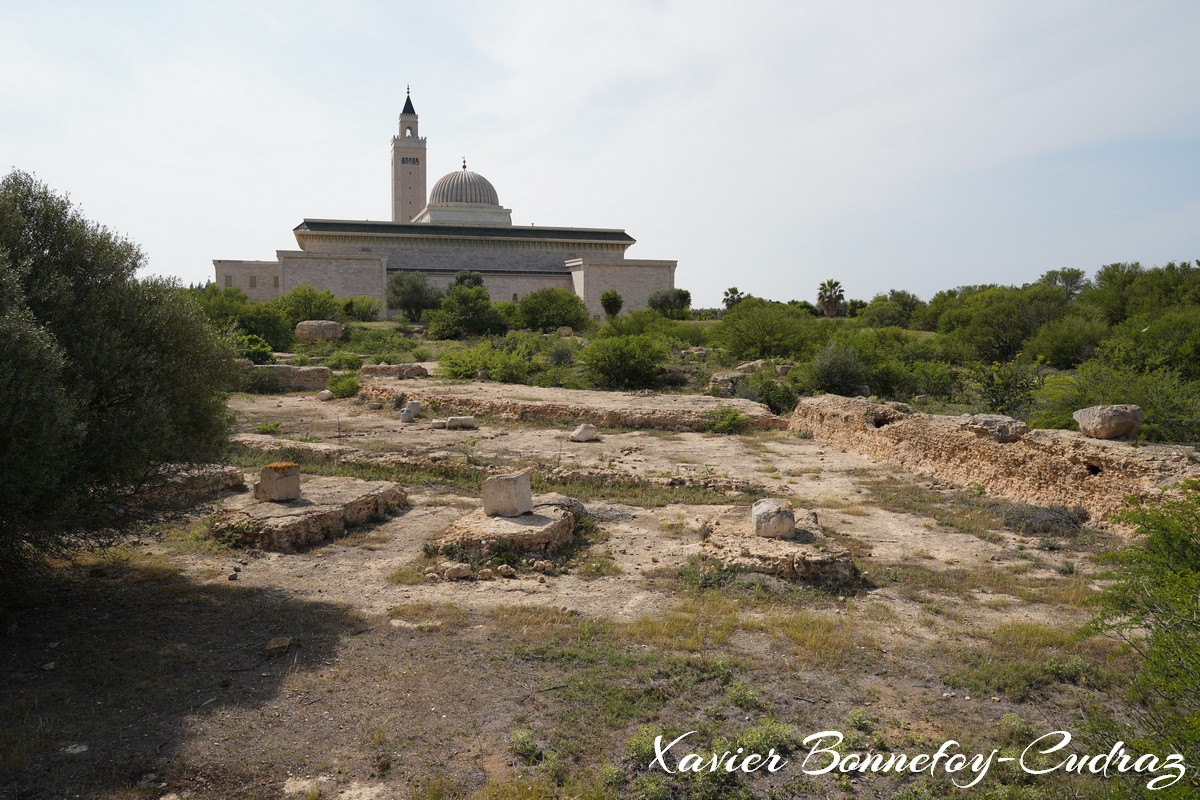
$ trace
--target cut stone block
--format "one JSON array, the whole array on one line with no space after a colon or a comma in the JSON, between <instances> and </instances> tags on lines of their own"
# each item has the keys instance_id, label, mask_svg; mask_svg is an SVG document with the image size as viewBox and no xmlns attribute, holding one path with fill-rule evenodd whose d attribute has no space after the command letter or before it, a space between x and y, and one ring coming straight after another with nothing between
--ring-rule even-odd
<instances>
[{"instance_id":1,"label":"cut stone block","mask_svg":"<svg viewBox=\"0 0 1200 800\"><path fill-rule=\"evenodd\" d=\"M533 509L530 472L522 472L486 478L483 485L482 496L485 515L490 516L515 517L530 513Z\"/></svg>"},{"instance_id":2,"label":"cut stone block","mask_svg":"<svg viewBox=\"0 0 1200 800\"><path fill-rule=\"evenodd\" d=\"M414 418L419 416L421 412L421 402L414 400L407 401L407 402L404 410L412 415Z\"/></svg>"},{"instance_id":3,"label":"cut stone block","mask_svg":"<svg viewBox=\"0 0 1200 800\"><path fill-rule=\"evenodd\" d=\"M416 416L406 409L401 412L400 417L401 423L411 423L416 421Z\"/></svg>"},{"instance_id":4,"label":"cut stone block","mask_svg":"<svg viewBox=\"0 0 1200 800\"><path fill-rule=\"evenodd\" d=\"M261 469L259 482L255 485L255 497L259 500L275 502L282 502L300 499L300 470L297 464L289 462L275 462L265 466Z\"/></svg>"},{"instance_id":5,"label":"cut stone block","mask_svg":"<svg viewBox=\"0 0 1200 800\"><path fill-rule=\"evenodd\" d=\"M575 429L568 437L571 442L590 442L599 440L599 433L596 426L589 424L582 424Z\"/></svg>"},{"instance_id":6,"label":"cut stone block","mask_svg":"<svg viewBox=\"0 0 1200 800\"><path fill-rule=\"evenodd\" d=\"M753 503L751 515L754 533L758 536L768 538L783 538L790 537L795 529L795 514L791 503L785 500L777 499L763 499Z\"/></svg>"},{"instance_id":7,"label":"cut stone block","mask_svg":"<svg viewBox=\"0 0 1200 800\"><path fill-rule=\"evenodd\" d=\"M306 320L298 323L295 329L296 338L305 341L322 341L339 339L342 335L342 325L335 321L327 320Z\"/></svg>"},{"instance_id":8,"label":"cut stone block","mask_svg":"<svg viewBox=\"0 0 1200 800\"><path fill-rule=\"evenodd\" d=\"M436 418L431 420L431 427L435 429L443 429L447 428L447 419L438 419Z\"/></svg>"},{"instance_id":9,"label":"cut stone block","mask_svg":"<svg viewBox=\"0 0 1200 800\"><path fill-rule=\"evenodd\" d=\"M474 429L478 427L474 416L454 416L447 419L446 427L449 429Z\"/></svg>"}]
</instances>

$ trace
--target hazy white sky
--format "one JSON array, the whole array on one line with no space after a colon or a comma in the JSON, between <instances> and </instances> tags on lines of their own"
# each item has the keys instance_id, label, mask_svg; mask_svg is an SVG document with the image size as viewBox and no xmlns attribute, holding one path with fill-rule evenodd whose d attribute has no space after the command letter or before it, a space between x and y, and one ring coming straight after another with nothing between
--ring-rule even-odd
<instances>
[{"instance_id":1,"label":"hazy white sky","mask_svg":"<svg viewBox=\"0 0 1200 800\"><path fill-rule=\"evenodd\" d=\"M1200 4L1193 2L925 2L636 0L509 2L37 2L0 2L0 168L22 168L72 196L87 215L141 242L152 272L198 283L212 278L212 258L268 259L296 244L290 230L304 218L389 219L390 142L408 83L429 148L429 184L461 162L490 179L517 224L626 228L638 241L629 257L678 259L677 284L693 292L695 306L715 306L727 286L776 299L814 298L819 281L837 277L852 298L903 287L923 295L964 283L1031 281L1047 269L1200 258Z\"/></svg>"}]
</instances>

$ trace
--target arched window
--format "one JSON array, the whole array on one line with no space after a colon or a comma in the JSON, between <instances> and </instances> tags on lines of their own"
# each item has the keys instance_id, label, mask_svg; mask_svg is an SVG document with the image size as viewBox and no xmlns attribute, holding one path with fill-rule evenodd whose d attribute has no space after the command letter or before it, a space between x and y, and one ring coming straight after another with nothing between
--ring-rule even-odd
<instances>
[{"instance_id":1,"label":"arched window","mask_svg":"<svg viewBox=\"0 0 1200 800\"><path fill-rule=\"evenodd\" d=\"M413 137L413 131L411 127L410 125L410 127L406 127L405 132L405 136L409 138Z\"/></svg>"},{"instance_id":2,"label":"arched window","mask_svg":"<svg viewBox=\"0 0 1200 800\"><path fill-rule=\"evenodd\" d=\"M518 294L514 292L512 296L512 302L517 302L518 300Z\"/></svg>"}]
</instances>

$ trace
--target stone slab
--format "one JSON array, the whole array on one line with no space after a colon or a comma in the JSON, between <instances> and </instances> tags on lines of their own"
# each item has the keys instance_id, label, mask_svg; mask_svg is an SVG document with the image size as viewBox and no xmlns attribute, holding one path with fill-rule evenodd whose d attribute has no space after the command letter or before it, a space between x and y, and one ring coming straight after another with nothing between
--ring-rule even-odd
<instances>
[{"instance_id":1,"label":"stone slab","mask_svg":"<svg viewBox=\"0 0 1200 800\"><path fill-rule=\"evenodd\" d=\"M718 516L713 522L710 533L701 545L701 554L739 570L772 575L784 580L838 585L855 581L859 575L849 552L828 541L816 531L797 532L796 539L768 538L755 535L742 510L735 509Z\"/></svg>"},{"instance_id":2,"label":"stone slab","mask_svg":"<svg viewBox=\"0 0 1200 800\"><path fill-rule=\"evenodd\" d=\"M312 546L337 537L348 528L386 517L389 510L408 505L407 495L399 485L386 481L366 481L352 478L316 477L303 482L303 499L289 502L263 502L246 493L229 497L223 502L214 531L217 535L233 538L243 545L279 552L290 552Z\"/></svg>"},{"instance_id":3,"label":"stone slab","mask_svg":"<svg viewBox=\"0 0 1200 800\"><path fill-rule=\"evenodd\" d=\"M553 553L571 542L576 518L575 513L562 505L542 504L534 506L532 513L517 517L489 517L481 508L455 521L438 540L440 552L449 553L464 550L487 554L502 546L530 553Z\"/></svg>"}]
</instances>

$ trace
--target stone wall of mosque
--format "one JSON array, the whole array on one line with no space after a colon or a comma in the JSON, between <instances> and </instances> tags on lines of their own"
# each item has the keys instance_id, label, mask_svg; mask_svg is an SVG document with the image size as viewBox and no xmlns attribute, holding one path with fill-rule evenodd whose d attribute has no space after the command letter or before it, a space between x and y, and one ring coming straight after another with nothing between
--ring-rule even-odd
<instances>
[{"instance_id":1,"label":"stone wall of mosque","mask_svg":"<svg viewBox=\"0 0 1200 800\"><path fill-rule=\"evenodd\" d=\"M565 262L572 277L573 292L582 297L594 319L602 319L604 314L599 298L608 290L615 290L623 297L623 312L640 310L648 307L648 298L655 291L674 289L674 274L678 263L672 260L628 259L608 260L584 258Z\"/></svg>"},{"instance_id":2,"label":"stone wall of mosque","mask_svg":"<svg viewBox=\"0 0 1200 800\"><path fill-rule=\"evenodd\" d=\"M279 261L214 260L215 280L219 288L238 288L253 300L263 302L270 301L281 294L281 266Z\"/></svg>"},{"instance_id":3,"label":"stone wall of mosque","mask_svg":"<svg viewBox=\"0 0 1200 800\"><path fill-rule=\"evenodd\" d=\"M367 295L385 302L385 258L379 255L315 254L302 251L277 251L281 266L282 279L281 292L285 294L302 285L308 285L319 289L331 291L337 297Z\"/></svg>"}]
</instances>

